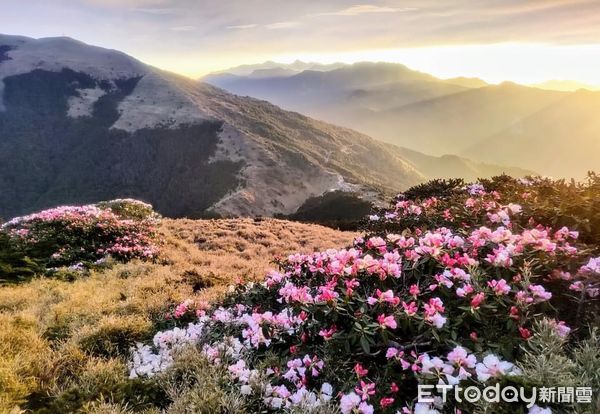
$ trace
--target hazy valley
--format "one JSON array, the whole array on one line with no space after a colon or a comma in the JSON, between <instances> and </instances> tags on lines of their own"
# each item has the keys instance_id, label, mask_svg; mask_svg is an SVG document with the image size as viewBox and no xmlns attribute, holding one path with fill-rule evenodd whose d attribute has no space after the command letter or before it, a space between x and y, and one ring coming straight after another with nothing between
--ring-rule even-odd
<instances>
[{"instance_id":1,"label":"hazy valley","mask_svg":"<svg viewBox=\"0 0 600 414\"><path fill-rule=\"evenodd\" d=\"M597 114L600 107L600 92L588 90L562 91L525 86L507 82L497 85L490 85L478 79L457 78L442 80L399 64L365 63L297 70L284 75L262 76L262 71L252 72L246 67L240 74L235 68L230 72L206 76L206 81L235 93L264 99L288 109L305 113L313 117L355 129L378 139L427 154L438 156L450 154L466 157L474 161L519 167L555 177L583 177L587 171L597 169L600 164L596 155L600 152L600 127ZM544 88L576 88L578 83L550 82ZM287 65L280 65L279 70L292 71ZM277 66L273 63L270 70L275 73Z\"/></svg>"}]
</instances>

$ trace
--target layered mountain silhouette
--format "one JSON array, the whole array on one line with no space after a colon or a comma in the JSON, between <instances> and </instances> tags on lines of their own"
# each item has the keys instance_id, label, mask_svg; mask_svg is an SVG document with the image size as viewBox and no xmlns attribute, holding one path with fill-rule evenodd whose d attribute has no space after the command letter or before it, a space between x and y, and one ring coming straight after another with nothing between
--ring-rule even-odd
<instances>
[{"instance_id":1,"label":"layered mountain silhouette","mask_svg":"<svg viewBox=\"0 0 600 414\"><path fill-rule=\"evenodd\" d=\"M154 68L120 52L92 46L65 37L37 39L0 35L0 201L0 216L5 218L64 203L84 203L122 197L132 197L151 202L163 215L197 217L209 215L269 215L294 213L307 200L333 190L369 195L399 191L432 177L431 156L423 159L396 146L377 141L363 134L283 110L268 102L232 94L216 87ZM447 171L452 175L479 175L484 169L456 156ZM493 173L505 171L504 167L492 167Z\"/></svg>"},{"instance_id":2,"label":"layered mountain silhouette","mask_svg":"<svg viewBox=\"0 0 600 414\"><path fill-rule=\"evenodd\" d=\"M317 72L313 70L281 76L256 78L249 75L238 75L227 78L225 74L207 77L207 81L235 93L266 99L287 109L300 111L314 117L349 127L394 144L424 153L439 156L450 154L467 157L476 161L527 168L546 175L581 178L590 170L599 168L600 132L598 125L600 110L600 92L582 90L574 92L551 90L553 82L542 88L529 87L508 82L497 85L490 85L479 79L467 78L441 79L410 69L403 65L386 63L360 63Z\"/></svg>"},{"instance_id":3,"label":"layered mountain silhouette","mask_svg":"<svg viewBox=\"0 0 600 414\"><path fill-rule=\"evenodd\" d=\"M433 98L467 90L462 84L465 80L457 80L456 83L442 82L429 74L413 71L402 65L386 63L361 63L353 65L345 65L331 69L319 66L290 75L267 77L256 75L260 68L248 73L249 67L236 68L230 73L224 73L206 76L203 80L237 94L251 96L267 100L286 109L295 110L316 118L352 127L361 127L364 116L426 99ZM289 65L279 68L290 71ZM271 73L277 68L270 67ZM248 75L238 75L244 72ZM301 66L297 62L295 67Z\"/></svg>"},{"instance_id":4,"label":"layered mountain silhouette","mask_svg":"<svg viewBox=\"0 0 600 414\"><path fill-rule=\"evenodd\" d=\"M580 82L569 80L547 80L547 81L531 84L530 86L539 88L544 89L560 91L576 91L580 89L586 89L592 91L596 90L600 90L600 87Z\"/></svg>"}]
</instances>

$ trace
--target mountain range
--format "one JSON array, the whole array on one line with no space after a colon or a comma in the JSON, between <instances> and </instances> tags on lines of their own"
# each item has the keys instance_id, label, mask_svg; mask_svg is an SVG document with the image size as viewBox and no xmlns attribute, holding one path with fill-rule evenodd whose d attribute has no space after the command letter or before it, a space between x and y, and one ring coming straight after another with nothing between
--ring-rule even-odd
<instances>
[{"instance_id":1,"label":"mountain range","mask_svg":"<svg viewBox=\"0 0 600 414\"><path fill-rule=\"evenodd\" d=\"M133 197L152 203L159 212L172 217L281 215L293 214L308 200L333 190L357 193L373 197L398 191L436 176L462 176L469 178L506 172L521 175L528 171L473 162L457 156L436 158L378 141L364 134L284 110L266 101L235 95L217 87L154 68L118 51L98 48L67 37L35 39L17 36L0 35L0 205L0 217L7 218L63 203L85 203L121 197ZM448 83L447 88L465 88ZM333 67L321 67L326 74ZM275 70L265 66L260 70Z\"/></svg>"},{"instance_id":2,"label":"mountain range","mask_svg":"<svg viewBox=\"0 0 600 414\"><path fill-rule=\"evenodd\" d=\"M333 68L309 69L272 77L255 76L247 65L245 75L235 71L210 75L203 80L238 94L251 96L267 100L290 110L299 111L313 117L348 127L393 144L435 156L451 154L476 161L527 168L545 175L582 178L588 170L600 168L600 92L583 89L572 91L550 89L566 89L565 83L571 88L575 83L563 81L547 82L540 88L505 82L496 86L475 78L440 79L399 64L365 62L351 65L337 65ZM270 64L269 68L274 74L277 69Z\"/></svg>"}]
</instances>

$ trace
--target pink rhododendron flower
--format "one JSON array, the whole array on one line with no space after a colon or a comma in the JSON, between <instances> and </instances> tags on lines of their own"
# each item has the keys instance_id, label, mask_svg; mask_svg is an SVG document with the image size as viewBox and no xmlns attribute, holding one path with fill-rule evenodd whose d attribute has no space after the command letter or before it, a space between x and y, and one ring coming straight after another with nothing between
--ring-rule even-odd
<instances>
[{"instance_id":1,"label":"pink rhododendron flower","mask_svg":"<svg viewBox=\"0 0 600 414\"><path fill-rule=\"evenodd\" d=\"M428 322L432 323L432 325L439 329L440 329L444 326L447 321L447 318L443 316L439 313L434 313L436 314L426 316L426 318L425 318Z\"/></svg>"},{"instance_id":2,"label":"pink rhododendron flower","mask_svg":"<svg viewBox=\"0 0 600 414\"><path fill-rule=\"evenodd\" d=\"M402 306L405 312L408 316L413 316L417 313L418 309L416 302L415 303L414 301L407 304L406 302L402 302Z\"/></svg>"},{"instance_id":3,"label":"pink rhododendron flower","mask_svg":"<svg viewBox=\"0 0 600 414\"><path fill-rule=\"evenodd\" d=\"M580 270L581 273L595 273L600 274L600 257L595 257L597 258L590 258L587 264L581 267Z\"/></svg>"},{"instance_id":4,"label":"pink rhododendron flower","mask_svg":"<svg viewBox=\"0 0 600 414\"><path fill-rule=\"evenodd\" d=\"M550 322L553 326L558 336L562 338L566 338L570 333L571 332L571 328L569 326L568 327L564 321L554 321L554 320Z\"/></svg>"},{"instance_id":5,"label":"pink rhododendron flower","mask_svg":"<svg viewBox=\"0 0 600 414\"><path fill-rule=\"evenodd\" d=\"M527 304L533 303L534 300L533 297L528 294L528 292L524 291L520 291L516 293L515 298L519 303L524 305Z\"/></svg>"},{"instance_id":6,"label":"pink rhododendron flower","mask_svg":"<svg viewBox=\"0 0 600 414\"><path fill-rule=\"evenodd\" d=\"M477 364L476 367L477 378L481 381L485 382L490 378L499 376L503 375L518 374L520 371L511 363L507 361L503 361L498 357L494 355L490 354L485 357L482 362Z\"/></svg>"},{"instance_id":7,"label":"pink rhododendron flower","mask_svg":"<svg viewBox=\"0 0 600 414\"><path fill-rule=\"evenodd\" d=\"M359 413L362 414L373 414L374 412L374 407L371 405L365 402L361 402L358 407Z\"/></svg>"},{"instance_id":8,"label":"pink rhododendron flower","mask_svg":"<svg viewBox=\"0 0 600 414\"><path fill-rule=\"evenodd\" d=\"M350 393L342 396L340 400L340 409L342 414L351 414L354 409L358 407L362 400L360 396L354 392Z\"/></svg>"},{"instance_id":9,"label":"pink rhododendron flower","mask_svg":"<svg viewBox=\"0 0 600 414\"><path fill-rule=\"evenodd\" d=\"M539 285L530 285L529 288L534 298L534 301L538 302L550 300L552 296L552 292L547 292L543 286Z\"/></svg>"},{"instance_id":10,"label":"pink rhododendron flower","mask_svg":"<svg viewBox=\"0 0 600 414\"><path fill-rule=\"evenodd\" d=\"M354 289L361 285L360 284L358 280L354 278L345 281L346 293L347 296L352 296L354 292Z\"/></svg>"},{"instance_id":11,"label":"pink rhododendron flower","mask_svg":"<svg viewBox=\"0 0 600 414\"><path fill-rule=\"evenodd\" d=\"M526 328L520 327L518 329L522 338L526 340L530 338L532 335L530 330Z\"/></svg>"},{"instance_id":12,"label":"pink rhododendron flower","mask_svg":"<svg viewBox=\"0 0 600 414\"><path fill-rule=\"evenodd\" d=\"M499 279L501 280L492 280L487 283L489 287L493 289L494 293L497 295L505 295L509 293L511 289L510 287L504 279Z\"/></svg>"},{"instance_id":13,"label":"pink rhododendron flower","mask_svg":"<svg viewBox=\"0 0 600 414\"><path fill-rule=\"evenodd\" d=\"M391 289L384 292L378 289L376 291L376 297L368 297L367 302L371 305L378 303L387 303L396 306L400 303L400 299L397 297L395 297L393 292Z\"/></svg>"},{"instance_id":14,"label":"pink rhododendron flower","mask_svg":"<svg viewBox=\"0 0 600 414\"><path fill-rule=\"evenodd\" d=\"M445 309L442 300L438 297L434 297L429 299L428 303L424 304L425 314L428 315L432 315L438 312L444 312Z\"/></svg>"},{"instance_id":15,"label":"pink rhododendron flower","mask_svg":"<svg viewBox=\"0 0 600 414\"><path fill-rule=\"evenodd\" d=\"M389 359L393 359L398 360L401 364L403 370L408 370L411 366L411 364L405 359L404 358L404 351L401 351L396 348L391 347L387 349L386 354L386 358Z\"/></svg>"},{"instance_id":16,"label":"pink rhododendron flower","mask_svg":"<svg viewBox=\"0 0 600 414\"><path fill-rule=\"evenodd\" d=\"M393 404L395 400L393 397L385 397L380 400L380 406L385 409Z\"/></svg>"},{"instance_id":17,"label":"pink rhododendron flower","mask_svg":"<svg viewBox=\"0 0 600 414\"><path fill-rule=\"evenodd\" d=\"M363 367L360 363L356 363L354 367L354 370L359 378L367 375L368 374L368 370Z\"/></svg>"},{"instance_id":18,"label":"pink rhododendron flower","mask_svg":"<svg viewBox=\"0 0 600 414\"><path fill-rule=\"evenodd\" d=\"M387 249L387 244L383 238L379 237L373 237L369 239L368 239L366 243L367 248L372 249L378 250L381 253L385 253Z\"/></svg>"},{"instance_id":19,"label":"pink rhododendron flower","mask_svg":"<svg viewBox=\"0 0 600 414\"><path fill-rule=\"evenodd\" d=\"M339 296L339 294L335 291L334 284L329 284L327 285L318 287L319 293L314 299L318 302L328 302L335 301Z\"/></svg>"},{"instance_id":20,"label":"pink rhododendron flower","mask_svg":"<svg viewBox=\"0 0 600 414\"><path fill-rule=\"evenodd\" d=\"M176 318L180 318L184 315L190 310L194 303L192 300L188 299L177 306L172 315Z\"/></svg>"},{"instance_id":21,"label":"pink rhododendron flower","mask_svg":"<svg viewBox=\"0 0 600 414\"><path fill-rule=\"evenodd\" d=\"M456 366L461 367L474 368L477 362L476 357L472 354L468 354L466 350L460 346L456 346L447 356L447 360L455 364Z\"/></svg>"},{"instance_id":22,"label":"pink rhododendron flower","mask_svg":"<svg viewBox=\"0 0 600 414\"><path fill-rule=\"evenodd\" d=\"M355 387L355 391L360 397L363 401L364 401L368 400L370 396L374 395L376 391L375 390L376 387L374 383L367 383L362 380L361 380L359 384L359 386Z\"/></svg>"},{"instance_id":23,"label":"pink rhododendron flower","mask_svg":"<svg viewBox=\"0 0 600 414\"><path fill-rule=\"evenodd\" d=\"M485 294L482 292L479 293L475 295L474 295L470 303L472 309L478 309L485 299Z\"/></svg>"},{"instance_id":24,"label":"pink rhododendron flower","mask_svg":"<svg viewBox=\"0 0 600 414\"><path fill-rule=\"evenodd\" d=\"M319 335L323 337L326 340L330 340L337 330L336 326L334 325L328 329L322 329L319 331Z\"/></svg>"},{"instance_id":25,"label":"pink rhododendron flower","mask_svg":"<svg viewBox=\"0 0 600 414\"><path fill-rule=\"evenodd\" d=\"M466 296L474 292L474 288L470 284L466 284L461 287L456 289L456 295L461 298Z\"/></svg>"},{"instance_id":26,"label":"pink rhododendron flower","mask_svg":"<svg viewBox=\"0 0 600 414\"><path fill-rule=\"evenodd\" d=\"M419 286L416 284L412 284L409 289L410 296L411 295L415 297L419 295L420 291Z\"/></svg>"},{"instance_id":27,"label":"pink rhododendron flower","mask_svg":"<svg viewBox=\"0 0 600 414\"><path fill-rule=\"evenodd\" d=\"M387 315L381 314L377 317L377 320L380 326L384 328L396 329L397 328L397 324L395 319L393 315L385 316Z\"/></svg>"},{"instance_id":28,"label":"pink rhododendron flower","mask_svg":"<svg viewBox=\"0 0 600 414\"><path fill-rule=\"evenodd\" d=\"M578 291L582 291L583 289L583 282L579 281L577 281L570 284L569 289L571 290Z\"/></svg>"}]
</instances>

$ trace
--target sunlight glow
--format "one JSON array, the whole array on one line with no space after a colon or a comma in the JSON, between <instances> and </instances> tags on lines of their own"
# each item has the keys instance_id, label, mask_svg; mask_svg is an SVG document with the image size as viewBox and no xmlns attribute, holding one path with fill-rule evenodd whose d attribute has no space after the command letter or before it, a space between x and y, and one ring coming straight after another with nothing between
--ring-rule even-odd
<instances>
[{"instance_id":1,"label":"sunlight glow","mask_svg":"<svg viewBox=\"0 0 600 414\"><path fill-rule=\"evenodd\" d=\"M297 59L308 62L329 63L339 62L352 63L363 61L380 61L402 63L414 69L429 73L441 78L462 77L477 77L491 83L499 83L505 81L512 81L525 84L540 82L552 79L569 79L600 86L600 44L559 46L544 44L512 43L500 43L486 45L457 45L396 49L386 49L325 53L304 53L273 56L272 60L283 63L290 63Z\"/></svg>"}]
</instances>

